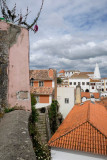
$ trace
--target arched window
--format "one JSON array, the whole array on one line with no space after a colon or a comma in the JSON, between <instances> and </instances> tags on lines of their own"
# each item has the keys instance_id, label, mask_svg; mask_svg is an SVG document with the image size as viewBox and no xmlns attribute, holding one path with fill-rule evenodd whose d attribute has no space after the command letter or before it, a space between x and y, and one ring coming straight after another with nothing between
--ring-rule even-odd
<instances>
[{"instance_id":1,"label":"arched window","mask_svg":"<svg viewBox=\"0 0 107 160\"><path fill-rule=\"evenodd\" d=\"M89 92L89 89L86 89L85 92Z\"/></svg>"}]
</instances>

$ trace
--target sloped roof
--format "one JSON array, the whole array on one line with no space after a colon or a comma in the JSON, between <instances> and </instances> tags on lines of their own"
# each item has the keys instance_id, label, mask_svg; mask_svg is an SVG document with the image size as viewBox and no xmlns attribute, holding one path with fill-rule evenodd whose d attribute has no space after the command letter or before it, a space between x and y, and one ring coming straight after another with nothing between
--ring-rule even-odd
<instances>
[{"instance_id":1,"label":"sloped roof","mask_svg":"<svg viewBox=\"0 0 107 160\"><path fill-rule=\"evenodd\" d=\"M96 103L98 103L105 106L106 108L107 106L107 97L101 97L101 100Z\"/></svg>"},{"instance_id":2,"label":"sloped roof","mask_svg":"<svg viewBox=\"0 0 107 160\"><path fill-rule=\"evenodd\" d=\"M53 80L55 78L55 74L56 70L53 70L54 74L53 78L51 77L49 77L49 70L47 69L45 70L30 70L29 75L30 73L30 80L32 78L36 80Z\"/></svg>"},{"instance_id":3,"label":"sloped roof","mask_svg":"<svg viewBox=\"0 0 107 160\"><path fill-rule=\"evenodd\" d=\"M90 92L81 92L81 98L86 97L86 98L90 98Z\"/></svg>"},{"instance_id":4,"label":"sloped roof","mask_svg":"<svg viewBox=\"0 0 107 160\"><path fill-rule=\"evenodd\" d=\"M93 94L95 99L99 99L100 98L100 94L98 93L94 93L90 94L90 92L81 92L81 98L86 97L87 98L91 98L91 94L92 96Z\"/></svg>"},{"instance_id":5,"label":"sloped roof","mask_svg":"<svg viewBox=\"0 0 107 160\"><path fill-rule=\"evenodd\" d=\"M94 72L83 72L81 73L88 74L94 74Z\"/></svg>"},{"instance_id":6,"label":"sloped roof","mask_svg":"<svg viewBox=\"0 0 107 160\"><path fill-rule=\"evenodd\" d=\"M67 72L81 72L78 70L66 70L68 71L64 71Z\"/></svg>"},{"instance_id":7,"label":"sloped roof","mask_svg":"<svg viewBox=\"0 0 107 160\"><path fill-rule=\"evenodd\" d=\"M97 103L94 104L89 101L88 101L83 104L84 105L79 104L74 106L73 108L62 123L56 132L52 137L48 143L50 147L56 147L68 149L83 151L88 152L93 152L91 153L106 155L107 153L107 112L105 107L104 106Z\"/></svg>"},{"instance_id":8,"label":"sloped roof","mask_svg":"<svg viewBox=\"0 0 107 160\"><path fill-rule=\"evenodd\" d=\"M76 73L71 76L71 79L89 79L89 75L88 77L87 73L83 72L79 72L81 73Z\"/></svg>"},{"instance_id":9,"label":"sloped roof","mask_svg":"<svg viewBox=\"0 0 107 160\"><path fill-rule=\"evenodd\" d=\"M64 72L66 71L62 70L57 73L66 73Z\"/></svg>"},{"instance_id":10,"label":"sloped roof","mask_svg":"<svg viewBox=\"0 0 107 160\"><path fill-rule=\"evenodd\" d=\"M100 97L100 93L93 93L94 97L94 98L99 99Z\"/></svg>"},{"instance_id":11,"label":"sloped roof","mask_svg":"<svg viewBox=\"0 0 107 160\"><path fill-rule=\"evenodd\" d=\"M32 87L31 88L31 93L34 93L36 95L52 95L53 94L53 90L55 90L51 87L34 87L36 88Z\"/></svg>"},{"instance_id":12,"label":"sloped roof","mask_svg":"<svg viewBox=\"0 0 107 160\"><path fill-rule=\"evenodd\" d=\"M101 82L101 80L95 79L90 79L90 82Z\"/></svg>"}]
</instances>

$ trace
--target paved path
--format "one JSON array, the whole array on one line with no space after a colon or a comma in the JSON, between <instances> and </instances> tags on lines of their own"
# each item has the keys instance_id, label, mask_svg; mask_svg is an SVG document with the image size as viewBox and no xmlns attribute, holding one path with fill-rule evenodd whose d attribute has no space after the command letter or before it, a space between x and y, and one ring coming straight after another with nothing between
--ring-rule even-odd
<instances>
[{"instance_id":1,"label":"paved path","mask_svg":"<svg viewBox=\"0 0 107 160\"><path fill-rule=\"evenodd\" d=\"M30 113L25 111L20 110L16 110L9 113L6 113L4 117L0 122L0 160L36 160L35 154L33 150L32 143L29 136L28 127L28 118Z\"/></svg>"}]
</instances>

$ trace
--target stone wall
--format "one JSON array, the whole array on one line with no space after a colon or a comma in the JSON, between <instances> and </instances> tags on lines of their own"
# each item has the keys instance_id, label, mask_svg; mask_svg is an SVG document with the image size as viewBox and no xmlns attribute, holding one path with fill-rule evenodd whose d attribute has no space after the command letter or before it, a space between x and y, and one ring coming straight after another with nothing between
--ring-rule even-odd
<instances>
[{"instance_id":1,"label":"stone wall","mask_svg":"<svg viewBox=\"0 0 107 160\"><path fill-rule=\"evenodd\" d=\"M7 31L0 31L0 110L1 108L1 107L6 106L7 106L7 96L8 90L7 92L8 88L8 77L7 73L8 61L8 46L9 46L8 42Z\"/></svg>"},{"instance_id":2,"label":"stone wall","mask_svg":"<svg viewBox=\"0 0 107 160\"><path fill-rule=\"evenodd\" d=\"M9 23L3 22L5 21L0 21L0 108L9 107L11 108L15 106L19 106L26 110L31 110L30 94L29 75L29 33L27 29L23 27Z\"/></svg>"}]
</instances>

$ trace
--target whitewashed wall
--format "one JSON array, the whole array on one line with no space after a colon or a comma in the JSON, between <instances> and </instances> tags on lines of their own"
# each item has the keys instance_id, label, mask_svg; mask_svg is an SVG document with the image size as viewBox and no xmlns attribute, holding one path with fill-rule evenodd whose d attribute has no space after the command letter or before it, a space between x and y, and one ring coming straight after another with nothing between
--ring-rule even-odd
<instances>
[{"instance_id":1,"label":"whitewashed wall","mask_svg":"<svg viewBox=\"0 0 107 160\"><path fill-rule=\"evenodd\" d=\"M89 89L89 85L87 85L87 82L90 82L90 79L69 79L69 83L72 82L72 85L69 84L70 88L71 87L77 88L76 87L78 84L79 81L81 83L80 87L81 85L81 90L82 88L85 92L86 89ZM85 82L85 85L82 85L82 82ZM74 85L74 82L76 82L76 85Z\"/></svg>"},{"instance_id":2,"label":"whitewashed wall","mask_svg":"<svg viewBox=\"0 0 107 160\"><path fill-rule=\"evenodd\" d=\"M51 148L51 154L52 160L107 160L107 157L93 154L80 151L76 151L64 149L55 148Z\"/></svg>"},{"instance_id":3,"label":"whitewashed wall","mask_svg":"<svg viewBox=\"0 0 107 160\"><path fill-rule=\"evenodd\" d=\"M59 102L59 106L60 104L59 110L63 116L64 119L72 108L73 108L74 104L74 88L70 87L57 87L57 101ZM69 98L69 103L65 103L65 98Z\"/></svg>"}]
</instances>

